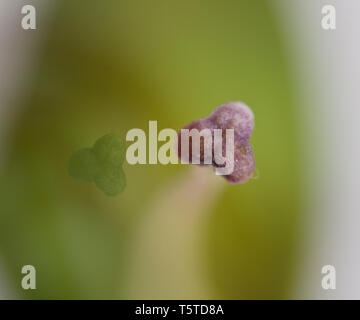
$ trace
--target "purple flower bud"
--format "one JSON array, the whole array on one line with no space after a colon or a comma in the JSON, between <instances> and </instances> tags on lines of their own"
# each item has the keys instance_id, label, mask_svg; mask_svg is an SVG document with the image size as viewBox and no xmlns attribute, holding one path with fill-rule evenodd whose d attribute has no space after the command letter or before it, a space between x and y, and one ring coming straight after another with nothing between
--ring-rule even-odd
<instances>
[{"instance_id":1,"label":"purple flower bud","mask_svg":"<svg viewBox=\"0 0 360 320\"><path fill-rule=\"evenodd\" d=\"M250 108L243 103L239 102L228 102L218 107L207 117L193 121L182 129L178 136L178 156L183 162L194 163L202 165L211 164L218 174L223 175L226 180L234 184L246 182L253 174L255 166L253 151L249 142L254 126L254 116ZM227 129L233 129L233 141L227 141ZM226 168L231 167L230 173L218 173L221 168ZM206 150L211 150L210 162L206 162ZM191 133L186 137L184 129L188 129ZM219 156L223 157L224 162L219 163ZM231 148L232 152L228 152L229 143L231 143ZM221 129L221 135L219 140L219 130L214 129ZM205 148L211 143L210 149ZM201 133L196 136L196 132ZM185 143L188 143L188 149ZM182 148L182 141L184 144Z\"/></svg>"}]
</instances>

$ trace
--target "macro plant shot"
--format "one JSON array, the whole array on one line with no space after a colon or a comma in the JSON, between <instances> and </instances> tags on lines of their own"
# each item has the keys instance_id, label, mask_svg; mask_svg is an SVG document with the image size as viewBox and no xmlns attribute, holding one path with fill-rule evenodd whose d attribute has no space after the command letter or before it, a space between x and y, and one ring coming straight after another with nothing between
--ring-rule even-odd
<instances>
[{"instance_id":1,"label":"macro plant shot","mask_svg":"<svg viewBox=\"0 0 360 320\"><path fill-rule=\"evenodd\" d=\"M209 300L360 299L359 217L358 191L360 154L357 147L359 103L356 87L360 80L359 46L356 42L360 28L358 1L320 0L184 0L156 1L0 0L0 299L51 300L87 299L116 300ZM146 304L134 310L136 314L147 314ZM219 313L218 306L205 310Z\"/></svg>"}]
</instances>

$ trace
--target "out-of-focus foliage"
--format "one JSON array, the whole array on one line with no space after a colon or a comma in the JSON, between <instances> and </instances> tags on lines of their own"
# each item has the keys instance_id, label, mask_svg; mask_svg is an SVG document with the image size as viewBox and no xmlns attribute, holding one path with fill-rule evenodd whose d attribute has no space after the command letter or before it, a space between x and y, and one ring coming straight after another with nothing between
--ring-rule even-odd
<instances>
[{"instance_id":1,"label":"out-of-focus foliage","mask_svg":"<svg viewBox=\"0 0 360 320\"><path fill-rule=\"evenodd\" d=\"M0 187L0 249L16 288L20 288L21 266L32 263L37 269L37 291L17 290L18 294L27 298L127 298L129 259L132 249L132 235L153 195L165 181L169 181L188 167L179 165L124 165L128 183L123 193L115 198L104 196L93 184L77 182L67 174L66 161L73 151L91 145L97 138L108 132L118 132L124 137L127 130L135 128L147 129L148 120L157 120L160 128L171 127L177 129L190 121L208 115L215 106L227 101L245 101L255 113L255 128L252 139L259 177L243 185L228 185L205 220L203 239L206 249L206 272L218 298L285 298L288 294L294 249L295 224L298 213L297 188L299 179L295 109L286 57L275 19L267 1L240 0L214 1L205 0L185 1L94 1L58 0L50 25L42 25L43 18L38 16L38 27L48 28L48 36L39 54L40 65L31 71L20 114L9 138L10 150L1 172Z\"/></svg>"}]
</instances>

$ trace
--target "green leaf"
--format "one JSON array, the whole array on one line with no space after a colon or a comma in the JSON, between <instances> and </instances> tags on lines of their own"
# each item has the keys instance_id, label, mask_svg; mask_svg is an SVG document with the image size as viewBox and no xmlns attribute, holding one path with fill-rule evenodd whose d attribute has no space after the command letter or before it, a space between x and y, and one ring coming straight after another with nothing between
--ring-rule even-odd
<instances>
[{"instance_id":1,"label":"green leaf","mask_svg":"<svg viewBox=\"0 0 360 320\"><path fill-rule=\"evenodd\" d=\"M68 171L71 176L76 179L81 179L88 182L94 182L98 188L102 190L106 195L115 196L122 192L126 185L126 177L122 167L125 157L125 143L118 134L111 133L102 137L97 140L92 148L85 148L75 151L70 157L68 161Z\"/></svg>"}]
</instances>

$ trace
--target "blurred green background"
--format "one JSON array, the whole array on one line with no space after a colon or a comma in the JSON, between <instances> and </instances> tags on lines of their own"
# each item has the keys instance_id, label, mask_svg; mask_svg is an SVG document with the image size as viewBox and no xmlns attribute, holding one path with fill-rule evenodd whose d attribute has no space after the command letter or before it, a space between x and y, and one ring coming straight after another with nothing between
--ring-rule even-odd
<instances>
[{"instance_id":1,"label":"blurred green background","mask_svg":"<svg viewBox=\"0 0 360 320\"><path fill-rule=\"evenodd\" d=\"M74 299L155 298L281 299L290 297L296 240L296 224L299 212L299 176L298 143L292 83L285 47L271 3L265 0L125 1L56 1L49 17L44 17L47 11L38 11L37 28L46 28L46 35L37 51L37 63L24 77L26 84L16 121L7 137L9 148L0 170L0 254L16 295L21 298ZM201 256L200 267L211 290L195 294L190 287L181 288L181 281L168 284L170 291L160 289L162 268L147 268L154 263L152 252L146 252L139 261L132 258L136 250L139 226L157 217L150 204L157 198L167 200L166 186L192 170L187 165L124 165L128 185L122 194L114 198L106 196L93 185L72 179L67 173L66 161L74 150L92 145L96 139L109 132L118 132L124 136L131 128L142 128L147 132L148 120L157 120L159 128L180 128L194 119L206 116L220 103L242 100L251 107L255 115L255 128L251 142L254 148L257 169L256 178L243 185L225 184L201 219L200 228L194 229L201 244L201 252L193 251L193 256ZM21 290L21 266L33 264L37 271L37 290ZM154 280L152 289L144 293L141 282L133 281L137 271ZM169 259L181 266L184 262L176 250L183 250L177 245L172 255L162 257L162 261ZM159 228L168 228L165 222L148 227L153 234L163 234ZM172 205L176 208L190 200L180 196ZM186 272L191 276L190 266Z\"/></svg>"}]
</instances>

